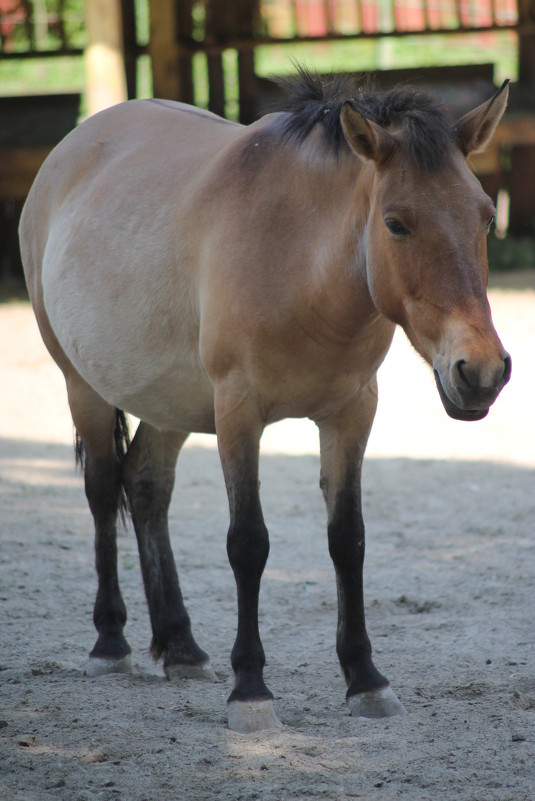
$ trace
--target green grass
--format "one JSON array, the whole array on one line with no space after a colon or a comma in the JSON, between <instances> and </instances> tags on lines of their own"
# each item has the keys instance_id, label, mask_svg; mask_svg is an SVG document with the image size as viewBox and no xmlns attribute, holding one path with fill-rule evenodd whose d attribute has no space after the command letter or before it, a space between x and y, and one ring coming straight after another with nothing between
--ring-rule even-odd
<instances>
[{"instance_id":1,"label":"green grass","mask_svg":"<svg viewBox=\"0 0 535 801\"><path fill-rule=\"evenodd\" d=\"M395 37L386 37L376 40L351 40L332 43L309 43L262 46L256 50L256 68L259 75L267 76L292 73L292 59L319 72L342 71L369 71L394 68L457 65L476 63L496 63L496 81L500 82L508 77L514 80L517 75L517 34L507 31L474 34Z\"/></svg>"},{"instance_id":2,"label":"green grass","mask_svg":"<svg viewBox=\"0 0 535 801\"><path fill-rule=\"evenodd\" d=\"M83 92L85 87L85 77L83 57L77 56L35 58L24 60L0 60L0 96L37 94L49 94L63 92Z\"/></svg>"}]
</instances>

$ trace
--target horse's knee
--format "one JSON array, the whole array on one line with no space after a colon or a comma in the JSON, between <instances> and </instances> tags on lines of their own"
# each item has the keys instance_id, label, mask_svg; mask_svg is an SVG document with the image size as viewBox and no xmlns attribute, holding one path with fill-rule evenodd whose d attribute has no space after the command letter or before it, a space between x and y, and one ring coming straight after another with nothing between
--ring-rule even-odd
<instances>
[{"instance_id":1,"label":"horse's knee","mask_svg":"<svg viewBox=\"0 0 535 801\"><path fill-rule=\"evenodd\" d=\"M342 524L337 524L331 523L328 528L328 539L329 553L335 567L343 571L345 569L362 569L364 561L365 547L365 538L364 525L359 522L351 521L347 521Z\"/></svg>"},{"instance_id":2,"label":"horse's knee","mask_svg":"<svg viewBox=\"0 0 535 801\"><path fill-rule=\"evenodd\" d=\"M365 527L359 504L353 492L339 494L332 518L328 526L328 540L329 552L335 566L341 569L345 567L362 567L365 548Z\"/></svg>"},{"instance_id":3,"label":"horse's knee","mask_svg":"<svg viewBox=\"0 0 535 801\"><path fill-rule=\"evenodd\" d=\"M269 538L268 531L263 521L254 521L253 523L233 521L229 528L227 538L227 552L230 564L236 576L249 576L259 579L263 572L269 555Z\"/></svg>"}]
</instances>

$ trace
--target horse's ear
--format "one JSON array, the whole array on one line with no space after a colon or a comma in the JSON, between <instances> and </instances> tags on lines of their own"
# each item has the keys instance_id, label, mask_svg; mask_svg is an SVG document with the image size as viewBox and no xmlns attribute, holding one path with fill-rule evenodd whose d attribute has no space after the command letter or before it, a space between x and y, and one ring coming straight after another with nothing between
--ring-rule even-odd
<instances>
[{"instance_id":1,"label":"horse's ear","mask_svg":"<svg viewBox=\"0 0 535 801\"><path fill-rule=\"evenodd\" d=\"M362 159L374 161L378 166L387 162L397 148L398 144L397 140L379 125L361 115L348 100L344 105L341 112L341 124L346 141L353 152Z\"/></svg>"},{"instance_id":2,"label":"horse's ear","mask_svg":"<svg viewBox=\"0 0 535 801\"><path fill-rule=\"evenodd\" d=\"M491 98L461 118L454 127L454 131L458 145L462 153L467 157L472 153L482 152L487 147L504 112L507 104L509 88L509 80L506 80Z\"/></svg>"}]
</instances>

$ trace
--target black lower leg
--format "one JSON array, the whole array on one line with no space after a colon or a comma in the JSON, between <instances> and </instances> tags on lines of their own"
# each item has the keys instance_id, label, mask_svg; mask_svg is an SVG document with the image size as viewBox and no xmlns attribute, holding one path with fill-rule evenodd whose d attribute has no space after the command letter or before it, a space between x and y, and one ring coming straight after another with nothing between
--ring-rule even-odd
<instances>
[{"instance_id":1,"label":"black lower leg","mask_svg":"<svg viewBox=\"0 0 535 801\"><path fill-rule=\"evenodd\" d=\"M127 617L126 608L121 595L117 570L117 561L116 524L121 494L120 465L113 459L96 459L88 452L85 462L85 483L86 493L95 524L95 550L98 587L93 616L95 626L98 632L98 639L91 653L91 657L118 659L130 654L130 648L123 634L123 630Z\"/></svg>"},{"instance_id":2,"label":"black lower leg","mask_svg":"<svg viewBox=\"0 0 535 801\"><path fill-rule=\"evenodd\" d=\"M259 593L261 577L269 554L269 541L268 534L260 512L252 519L242 523L232 522L228 533L227 548L229 559L236 579L238 607L238 627L236 640L231 655L231 661L235 676L235 686L228 700L237 701L265 700L274 698L263 681L263 670L265 663L265 656L259 633L258 618Z\"/></svg>"},{"instance_id":3,"label":"black lower leg","mask_svg":"<svg viewBox=\"0 0 535 801\"><path fill-rule=\"evenodd\" d=\"M340 491L337 497L334 514L328 528L329 550L335 567L337 582L338 600L337 652L348 687L347 696L387 686L389 682L375 667L372 661L372 648L366 631L363 590L363 569L365 545L364 525L361 512L359 492L353 487Z\"/></svg>"},{"instance_id":4,"label":"black lower leg","mask_svg":"<svg viewBox=\"0 0 535 801\"><path fill-rule=\"evenodd\" d=\"M153 636L151 646L151 654L155 660L163 658L165 668L175 665L198 665L208 662L209 657L197 644L193 638L189 616L185 608L167 530L167 522L153 516L150 521L143 522L135 512L136 504L133 513L144 583L148 604Z\"/></svg>"},{"instance_id":5,"label":"black lower leg","mask_svg":"<svg viewBox=\"0 0 535 801\"><path fill-rule=\"evenodd\" d=\"M178 453L186 435L159 432L142 423L137 432L123 467L123 477L130 504L139 550L142 573L153 633L151 652L155 659L164 658L164 668L182 665L201 665L208 662L209 657L196 643L192 635L190 620L184 604L170 542L168 527L168 510L174 483L174 471Z\"/></svg>"}]
</instances>

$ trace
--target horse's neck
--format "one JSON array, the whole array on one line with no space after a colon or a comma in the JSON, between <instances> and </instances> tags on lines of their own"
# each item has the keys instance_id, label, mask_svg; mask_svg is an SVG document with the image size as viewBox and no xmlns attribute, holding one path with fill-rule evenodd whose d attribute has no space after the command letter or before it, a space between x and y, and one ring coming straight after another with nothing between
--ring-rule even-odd
<instances>
[{"instance_id":1,"label":"horse's neck","mask_svg":"<svg viewBox=\"0 0 535 801\"><path fill-rule=\"evenodd\" d=\"M318 221L314 231L314 265L316 280L315 287L325 295L326 310L333 303L333 312L340 320L346 315L349 321L375 321L380 315L373 303L368 286L366 263L366 238L370 199L371 176L369 169L350 154L342 154L337 162L323 163L323 175L317 167L315 194L319 208L316 217Z\"/></svg>"},{"instance_id":2,"label":"horse's neck","mask_svg":"<svg viewBox=\"0 0 535 801\"><path fill-rule=\"evenodd\" d=\"M340 153L329 152L320 129L312 131L304 142L296 143L278 141L281 115L275 115L268 120L263 119L242 133L236 149L241 172L245 175L243 187L231 184L237 192L236 203L238 208L248 204L240 218L252 220L259 236L268 236L266 243L267 260L271 262L273 245L268 239L277 228L279 241L285 245L280 252L288 266L281 279L286 297L309 308L317 308L336 325L340 324L350 332L378 315L368 291L365 260L366 246L366 228L371 183L373 171L344 148ZM246 191L245 179L257 181L262 202L255 208L250 205L250 193ZM235 167L236 157L233 152L230 164Z\"/></svg>"}]
</instances>

